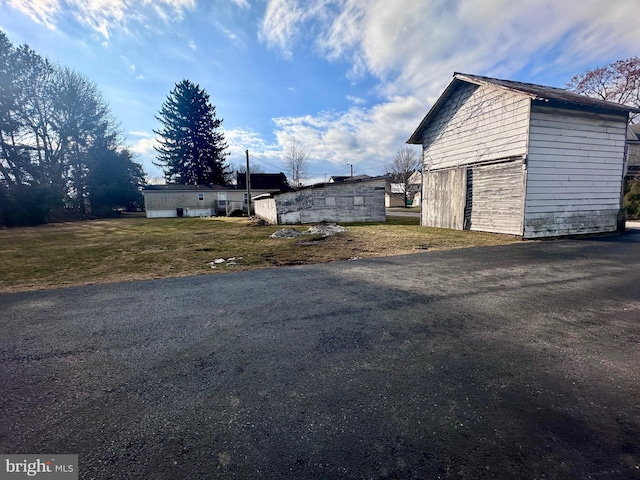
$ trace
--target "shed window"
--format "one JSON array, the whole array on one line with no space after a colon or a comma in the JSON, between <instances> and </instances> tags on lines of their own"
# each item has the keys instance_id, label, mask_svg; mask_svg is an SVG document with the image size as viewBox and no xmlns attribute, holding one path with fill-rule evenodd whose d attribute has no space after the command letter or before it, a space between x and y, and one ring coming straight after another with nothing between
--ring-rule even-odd
<instances>
[{"instance_id":1,"label":"shed window","mask_svg":"<svg viewBox=\"0 0 640 480\"><path fill-rule=\"evenodd\" d=\"M204 194L202 193L198 193L198 199L199 201L203 201L204 199Z\"/></svg>"}]
</instances>

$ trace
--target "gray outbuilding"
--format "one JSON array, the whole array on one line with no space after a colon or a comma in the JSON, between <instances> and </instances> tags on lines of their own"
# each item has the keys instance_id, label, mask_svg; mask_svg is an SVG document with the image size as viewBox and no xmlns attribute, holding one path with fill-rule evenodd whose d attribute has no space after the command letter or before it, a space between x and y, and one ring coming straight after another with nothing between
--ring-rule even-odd
<instances>
[{"instance_id":1,"label":"gray outbuilding","mask_svg":"<svg viewBox=\"0 0 640 480\"><path fill-rule=\"evenodd\" d=\"M593 99L556 88L479 76L456 73L444 92L429 111L407 143L423 146L422 225L503 233L532 238L615 231L624 219L621 207L626 155L628 113L639 111L631 107Z\"/></svg>"},{"instance_id":2,"label":"gray outbuilding","mask_svg":"<svg viewBox=\"0 0 640 480\"><path fill-rule=\"evenodd\" d=\"M386 220L385 207L385 185L386 177L370 177L329 183L321 183L286 192L275 193L258 196L253 199L256 215L273 224L299 224L324 222L381 222Z\"/></svg>"}]
</instances>

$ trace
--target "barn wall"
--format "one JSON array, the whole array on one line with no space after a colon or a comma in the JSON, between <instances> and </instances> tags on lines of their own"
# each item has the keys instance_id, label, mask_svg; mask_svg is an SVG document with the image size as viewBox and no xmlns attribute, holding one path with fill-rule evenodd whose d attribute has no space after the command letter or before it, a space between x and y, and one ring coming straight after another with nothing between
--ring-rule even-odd
<instances>
[{"instance_id":1,"label":"barn wall","mask_svg":"<svg viewBox=\"0 0 640 480\"><path fill-rule=\"evenodd\" d=\"M307 188L295 191L278 194L275 198L277 208L279 224L316 223L324 221L331 222L361 222L374 221L386 221L384 191L385 180L381 180L358 182L345 182L326 184L318 188Z\"/></svg>"},{"instance_id":2,"label":"barn wall","mask_svg":"<svg viewBox=\"0 0 640 480\"><path fill-rule=\"evenodd\" d=\"M524 237L528 238L615 231L621 206L621 195L626 137L626 116L617 117L577 113L537 106L532 108L524 226Z\"/></svg>"},{"instance_id":3,"label":"barn wall","mask_svg":"<svg viewBox=\"0 0 640 480\"><path fill-rule=\"evenodd\" d=\"M467 180L465 167L453 169L424 172L423 177L423 183L421 217L421 225L425 226L457 229L461 231L464 227L464 220L466 197L466 186Z\"/></svg>"},{"instance_id":4,"label":"barn wall","mask_svg":"<svg viewBox=\"0 0 640 480\"><path fill-rule=\"evenodd\" d=\"M424 171L431 169L443 169L496 159L523 155L526 151L530 99L493 86L479 86L464 83L460 85L452 94L426 129L423 136L423 153Z\"/></svg>"},{"instance_id":5,"label":"barn wall","mask_svg":"<svg viewBox=\"0 0 640 480\"><path fill-rule=\"evenodd\" d=\"M523 235L523 218L525 173L522 158L518 158L513 161L489 165L480 165L467 167L467 191L465 213L465 229L498 233L519 235Z\"/></svg>"},{"instance_id":6,"label":"barn wall","mask_svg":"<svg viewBox=\"0 0 640 480\"><path fill-rule=\"evenodd\" d=\"M253 204L254 213L261 218L272 224L278 224L278 219L275 199L271 197L265 198L258 198L252 200Z\"/></svg>"}]
</instances>

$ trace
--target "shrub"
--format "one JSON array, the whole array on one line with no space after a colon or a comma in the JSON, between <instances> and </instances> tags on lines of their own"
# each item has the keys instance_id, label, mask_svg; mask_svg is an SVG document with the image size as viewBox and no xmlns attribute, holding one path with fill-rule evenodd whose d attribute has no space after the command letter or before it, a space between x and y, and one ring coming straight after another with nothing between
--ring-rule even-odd
<instances>
[{"instance_id":1,"label":"shrub","mask_svg":"<svg viewBox=\"0 0 640 480\"><path fill-rule=\"evenodd\" d=\"M640 180L630 180L625 182L625 186L624 205L627 214L627 218L634 219L640 219Z\"/></svg>"}]
</instances>

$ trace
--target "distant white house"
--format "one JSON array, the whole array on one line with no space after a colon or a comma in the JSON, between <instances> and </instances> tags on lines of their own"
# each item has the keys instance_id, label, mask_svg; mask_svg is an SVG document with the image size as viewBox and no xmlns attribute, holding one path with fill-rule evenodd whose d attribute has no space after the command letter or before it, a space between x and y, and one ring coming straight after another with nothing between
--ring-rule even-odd
<instances>
[{"instance_id":1,"label":"distant white house","mask_svg":"<svg viewBox=\"0 0 640 480\"><path fill-rule=\"evenodd\" d=\"M638 112L634 108L581 96L562 89L479 76L457 73L407 142L423 146L422 225L505 233L531 238L614 231L623 223L622 194L629 111Z\"/></svg>"},{"instance_id":2,"label":"distant white house","mask_svg":"<svg viewBox=\"0 0 640 480\"><path fill-rule=\"evenodd\" d=\"M178 217L196 217L223 216L228 215L235 211L247 211L247 204L246 173L238 173L236 185L178 185L174 184L162 185L148 185L143 190L146 214L147 218ZM261 173L250 175L250 185L251 197L273 192L289 189L284 173L273 174Z\"/></svg>"},{"instance_id":3,"label":"distant white house","mask_svg":"<svg viewBox=\"0 0 640 480\"><path fill-rule=\"evenodd\" d=\"M627 178L640 179L640 124L636 124L629 126L627 133Z\"/></svg>"},{"instance_id":4,"label":"distant white house","mask_svg":"<svg viewBox=\"0 0 640 480\"><path fill-rule=\"evenodd\" d=\"M246 202L246 193L229 186L211 185L148 185L143 190L146 214L147 218L186 217L205 217L228 214L234 205L241 209Z\"/></svg>"},{"instance_id":5,"label":"distant white house","mask_svg":"<svg viewBox=\"0 0 640 480\"><path fill-rule=\"evenodd\" d=\"M421 205L421 195L422 173L416 169L408 179L407 184L399 183L388 183L385 193L385 207L405 207L405 191L408 205L417 207Z\"/></svg>"}]
</instances>

